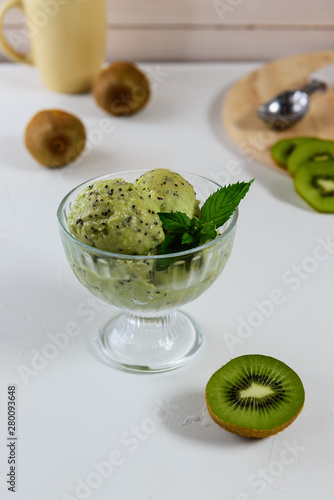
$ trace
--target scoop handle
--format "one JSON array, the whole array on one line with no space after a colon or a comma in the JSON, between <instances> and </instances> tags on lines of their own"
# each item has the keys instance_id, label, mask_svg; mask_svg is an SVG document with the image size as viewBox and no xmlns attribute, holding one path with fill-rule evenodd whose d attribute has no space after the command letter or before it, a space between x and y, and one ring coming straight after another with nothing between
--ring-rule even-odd
<instances>
[{"instance_id":1,"label":"scoop handle","mask_svg":"<svg viewBox=\"0 0 334 500\"><path fill-rule=\"evenodd\" d=\"M323 92L327 89L327 85L323 82L318 80L309 80L309 82L298 90L304 92L308 95L310 96L312 94L316 92Z\"/></svg>"},{"instance_id":2,"label":"scoop handle","mask_svg":"<svg viewBox=\"0 0 334 500\"><path fill-rule=\"evenodd\" d=\"M309 81L316 80L322 82L326 84L327 88L334 86L334 63L332 63L327 65L320 68L314 72L309 75L308 79Z\"/></svg>"}]
</instances>

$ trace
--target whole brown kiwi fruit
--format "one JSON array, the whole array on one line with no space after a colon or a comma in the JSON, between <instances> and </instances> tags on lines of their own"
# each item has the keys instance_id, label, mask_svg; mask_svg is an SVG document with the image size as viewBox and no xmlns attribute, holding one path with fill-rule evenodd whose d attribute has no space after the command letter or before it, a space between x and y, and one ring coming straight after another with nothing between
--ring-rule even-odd
<instances>
[{"instance_id":1,"label":"whole brown kiwi fruit","mask_svg":"<svg viewBox=\"0 0 334 500\"><path fill-rule=\"evenodd\" d=\"M93 85L93 95L98 105L103 109L109 113L116 116L123 116L130 115L139 111L144 108L149 100L151 94L149 81L146 75L136 67L133 63L124 61L118 61L101 70L95 79Z\"/></svg>"},{"instance_id":2,"label":"whole brown kiwi fruit","mask_svg":"<svg viewBox=\"0 0 334 500\"><path fill-rule=\"evenodd\" d=\"M28 150L35 159L44 166L53 167L58 167L63 166L72 162L81 154L85 146L86 138L86 133L85 128L80 119L73 115L64 111L56 109L50 109L38 112L29 122L26 127L25 134L25 144Z\"/></svg>"}]
</instances>

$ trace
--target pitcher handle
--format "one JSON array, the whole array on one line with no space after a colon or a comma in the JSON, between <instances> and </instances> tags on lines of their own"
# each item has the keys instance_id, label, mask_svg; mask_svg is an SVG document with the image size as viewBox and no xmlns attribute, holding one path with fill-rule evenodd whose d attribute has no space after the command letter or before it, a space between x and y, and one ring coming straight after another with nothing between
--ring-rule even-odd
<instances>
[{"instance_id":1,"label":"pitcher handle","mask_svg":"<svg viewBox=\"0 0 334 500\"><path fill-rule=\"evenodd\" d=\"M0 8L0 45L4 53L13 61L27 64L32 65L33 63L29 54L23 54L16 50L8 41L4 31L4 19L6 14L10 9L15 8L19 8L23 10L22 0L7 0Z\"/></svg>"}]
</instances>

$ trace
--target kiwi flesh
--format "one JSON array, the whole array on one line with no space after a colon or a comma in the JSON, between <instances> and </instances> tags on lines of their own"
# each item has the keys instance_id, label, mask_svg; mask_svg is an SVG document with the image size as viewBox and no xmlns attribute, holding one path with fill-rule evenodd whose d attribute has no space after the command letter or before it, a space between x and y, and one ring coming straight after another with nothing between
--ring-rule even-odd
<instances>
[{"instance_id":1,"label":"kiwi flesh","mask_svg":"<svg viewBox=\"0 0 334 500\"><path fill-rule=\"evenodd\" d=\"M50 109L40 111L30 120L26 127L25 134L25 144L28 150L35 159L41 164L48 167L58 167L63 166L72 162L81 154L84 148L86 140L86 133L85 128L80 119L70 113L57 109Z\"/></svg>"},{"instance_id":2,"label":"kiwi flesh","mask_svg":"<svg viewBox=\"0 0 334 500\"><path fill-rule=\"evenodd\" d=\"M295 188L297 192L311 207L320 212L329 213L334 213L334 160L328 160L326 161L322 161L308 162L301 165L298 169L295 175Z\"/></svg>"},{"instance_id":3,"label":"kiwi flesh","mask_svg":"<svg viewBox=\"0 0 334 500\"><path fill-rule=\"evenodd\" d=\"M299 144L304 143L310 141L317 140L317 138L310 136L303 136L299 137L293 137L281 140L275 143L271 148L271 153L274 160L276 164L286 169L287 167L287 160L290 155Z\"/></svg>"},{"instance_id":4,"label":"kiwi flesh","mask_svg":"<svg viewBox=\"0 0 334 500\"><path fill-rule=\"evenodd\" d=\"M249 438L264 438L276 434L284 429L294 421L302 409L305 397L304 387L298 375L284 363L274 358L262 355L245 355L233 359L213 374L207 384L205 397L209 413L213 420L227 431Z\"/></svg>"},{"instance_id":5,"label":"kiwi flesh","mask_svg":"<svg viewBox=\"0 0 334 500\"><path fill-rule=\"evenodd\" d=\"M287 163L287 167L292 176L296 176L295 175L298 169L303 163L310 162L316 162L320 164L320 162L334 159L334 141L324 140L320 139L302 143L296 146L292 153L288 156Z\"/></svg>"},{"instance_id":6,"label":"kiwi flesh","mask_svg":"<svg viewBox=\"0 0 334 500\"><path fill-rule=\"evenodd\" d=\"M103 109L109 113L116 116L123 116L130 115L139 111L145 107L149 100L151 94L149 81L147 77L137 66L130 62L124 61L118 61L101 70L96 77L93 84L93 95L98 105Z\"/></svg>"}]
</instances>

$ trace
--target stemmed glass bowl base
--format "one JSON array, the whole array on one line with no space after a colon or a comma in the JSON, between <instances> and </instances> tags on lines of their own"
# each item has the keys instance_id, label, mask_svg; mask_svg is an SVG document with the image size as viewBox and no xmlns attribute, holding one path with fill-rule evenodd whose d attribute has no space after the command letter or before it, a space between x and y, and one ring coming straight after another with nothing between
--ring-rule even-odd
<instances>
[{"instance_id":1,"label":"stemmed glass bowl base","mask_svg":"<svg viewBox=\"0 0 334 500\"><path fill-rule=\"evenodd\" d=\"M100 351L109 363L126 371L139 372L159 372L168 371L179 367L191 360L201 347L203 340L202 330L195 320L185 312L175 309L161 316L147 317L138 316L128 312L124 312L117 316L110 319L98 332L97 343Z\"/></svg>"}]
</instances>

